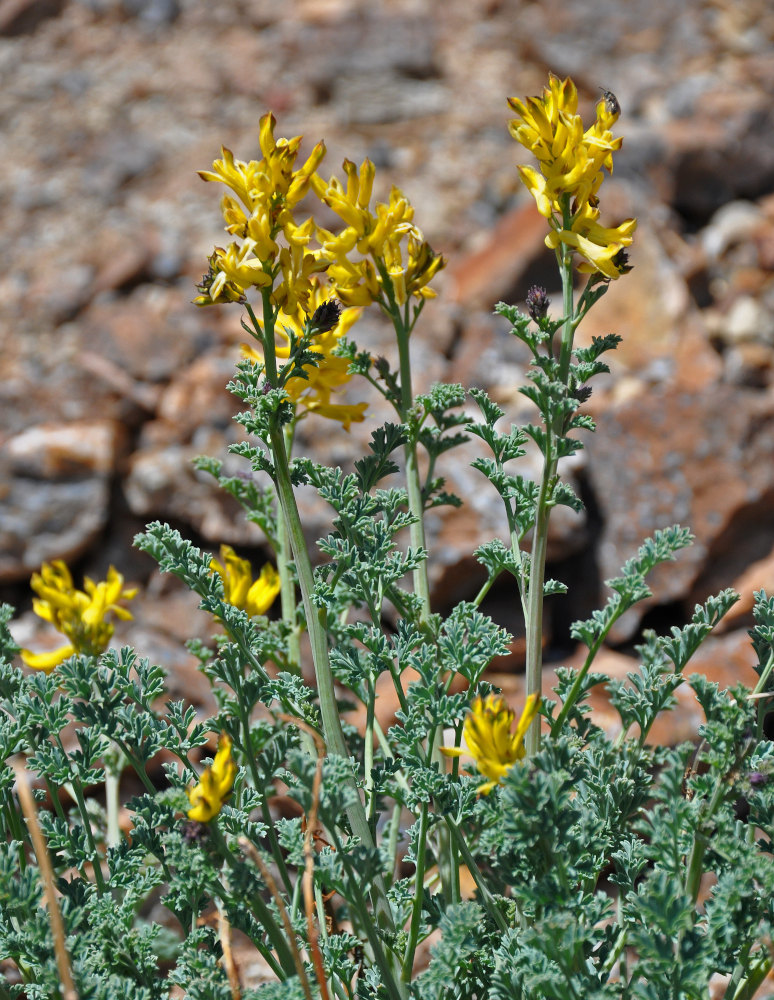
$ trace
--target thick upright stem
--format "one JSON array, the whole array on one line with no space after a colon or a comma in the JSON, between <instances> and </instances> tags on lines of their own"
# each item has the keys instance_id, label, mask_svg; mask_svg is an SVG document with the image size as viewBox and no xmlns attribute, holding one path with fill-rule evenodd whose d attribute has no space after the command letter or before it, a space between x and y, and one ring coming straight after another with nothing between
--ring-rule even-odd
<instances>
[{"instance_id":1,"label":"thick upright stem","mask_svg":"<svg viewBox=\"0 0 774 1000\"><path fill-rule=\"evenodd\" d=\"M280 579L280 593L282 616L291 629L288 639L288 668L294 672L301 673L301 638L297 615L296 587L291 568L293 558L285 520L282 511L278 509L277 526L277 537L278 545L277 560ZM292 435L286 431L284 435L287 455L291 454Z\"/></svg>"},{"instance_id":2,"label":"thick upright stem","mask_svg":"<svg viewBox=\"0 0 774 1000\"><path fill-rule=\"evenodd\" d=\"M316 607L312 599L314 584L313 573L291 480L284 433L278 422L273 419L270 431L270 443L275 469L275 485L284 522L284 528L295 562L306 618L317 685L326 751L346 759L350 756L343 732L336 701L334 681L330 664L323 610ZM277 384L277 370L274 337L274 314L269 290L262 289L264 323L262 335L266 376L272 386ZM353 800L346 813L353 833L366 848L376 848L362 800L353 776L351 781ZM378 922L385 928L393 929L392 913L382 878L377 878L374 884L374 904ZM261 330L251 310L247 310L256 330Z\"/></svg>"},{"instance_id":3,"label":"thick upright stem","mask_svg":"<svg viewBox=\"0 0 774 1000\"><path fill-rule=\"evenodd\" d=\"M426 550L426 540L424 520L424 506L420 478L416 441L408 441L405 447L406 481L409 509L415 520L410 526L410 540L412 548ZM398 343L401 386L401 417L405 422L413 405L413 392L409 345L409 333L400 322L396 320L395 325ZM426 621L430 614L430 591L426 559L413 572L414 591L422 600L422 621Z\"/></svg>"},{"instance_id":4,"label":"thick upright stem","mask_svg":"<svg viewBox=\"0 0 774 1000\"><path fill-rule=\"evenodd\" d=\"M271 443L275 466L277 490L296 567L305 610L315 672L325 741L327 752L346 758L350 756L341 725L335 693L334 681L329 658L326 632L322 617L325 612L315 607L312 597L314 587L313 574L291 481L283 434L280 428L276 427L271 430ZM375 844L361 798L353 777L351 784L354 794L352 803L346 811L353 834L368 848L374 848ZM392 929L392 915L390 905L381 879L376 879L374 887L376 918L382 926Z\"/></svg>"},{"instance_id":5,"label":"thick upright stem","mask_svg":"<svg viewBox=\"0 0 774 1000\"><path fill-rule=\"evenodd\" d=\"M526 668L526 696L536 694L542 698L542 650L545 568L552 493L557 472L558 461L555 446L555 437L563 432L559 417L551 426L546 426L546 445L540 489L536 509L527 601L526 634L527 651ZM558 254L563 290L563 322L559 361L559 378L566 385L568 381L572 353L574 326L574 311L571 255L563 249ZM526 754L530 758L540 749L540 716L532 721L525 739Z\"/></svg>"}]
</instances>

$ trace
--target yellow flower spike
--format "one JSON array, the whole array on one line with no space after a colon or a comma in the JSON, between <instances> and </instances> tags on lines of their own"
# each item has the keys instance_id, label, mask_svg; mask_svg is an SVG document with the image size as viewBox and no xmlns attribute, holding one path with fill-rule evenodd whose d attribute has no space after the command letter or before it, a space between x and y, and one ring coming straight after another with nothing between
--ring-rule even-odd
<instances>
[{"instance_id":1,"label":"yellow flower spike","mask_svg":"<svg viewBox=\"0 0 774 1000\"><path fill-rule=\"evenodd\" d=\"M237 772L237 766L231 755L232 742L228 734L221 734L218 743L218 749L212 765L205 769L195 786L185 790L191 806L187 813L189 819L202 823L208 822L216 816L231 793Z\"/></svg>"},{"instance_id":2,"label":"yellow flower spike","mask_svg":"<svg viewBox=\"0 0 774 1000\"><path fill-rule=\"evenodd\" d=\"M509 123L509 129L514 138L534 154L539 164L539 171L529 166L518 167L521 179L534 198L540 214L550 221L554 229L546 239L547 246L555 249L563 244L582 258L579 268L582 272L602 274L605 278L615 279L622 273L612 260L631 243L636 220L628 219L618 227L607 228L600 225L597 197L605 171L612 173L614 152L621 148L622 137L613 137L611 129L621 112L615 95L605 91L595 107L596 121L584 131L582 120L577 113L578 92L569 77L562 82L552 74L541 97L522 100L511 98L508 103L518 116Z\"/></svg>"},{"instance_id":3,"label":"yellow flower spike","mask_svg":"<svg viewBox=\"0 0 774 1000\"><path fill-rule=\"evenodd\" d=\"M479 794L487 794L500 783L514 764L525 757L524 738L539 708L540 699L537 694L530 695L527 699L515 731L511 732L515 714L505 703L501 695L489 694L486 699L479 697L474 700L463 728L464 737L468 749L442 747L441 751L447 756L458 757L468 753L472 756L480 773L489 780L478 788Z\"/></svg>"},{"instance_id":4,"label":"yellow flower spike","mask_svg":"<svg viewBox=\"0 0 774 1000\"><path fill-rule=\"evenodd\" d=\"M50 564L43 564L39 573L33 573L31 586L38 596L33 601L33 609L38 616L51 624L68 640L68 644L50 652L35 653L29 650L21 650L22 661L31 667L49 672L70 655L77 653L95 656L105 651L115 630L109 619L113 617L131 621L132 614L117 602L130 600L136 596L137 588L124 588L124 577L111 565L106 580L96 583L87 577L82 591L75 588L71 573L63 561L56 560Z\"/></svg>"},{"instance_id":5,"label":"yellow flower spike","mask_svg":"<svg viewBox=\"0 0 774 1000\"><path fill-rule=\"evenodd\" d=\"M213 558L210 563L210 569L221 577L226 602L247 612L250 617L265 614L270 608L280 591L280 578L275 569L269 563L264 566L257 580L253 581L251 564L248 560L240 558L231 546L223 544L220 549L221 562Z\"/></svg>"}]
</instances>

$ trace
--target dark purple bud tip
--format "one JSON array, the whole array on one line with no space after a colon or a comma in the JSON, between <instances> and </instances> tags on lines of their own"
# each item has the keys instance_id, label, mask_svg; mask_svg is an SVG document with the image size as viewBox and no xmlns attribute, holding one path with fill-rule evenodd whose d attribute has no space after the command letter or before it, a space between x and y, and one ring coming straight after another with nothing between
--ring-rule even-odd
<instances>
[{"instance_id":1,"label":"dark purple bud tip","mask_svg":"<svg viewBox=\"0 0 774 1000\"><path fill-rule=\"evenodd\" d=\"M319 306L312 315L311 324L314 333L320 334L328 332L334 328L338 323L341 315L341 307L339 303L336 299L328 299Z\"/></svg>"},{"instance_id":2,"label":"dark purple bud tip","mask_svg":"<svg viewBox=\"0 0 774 1000\"><path fill-rule=\"evenodd\" d=\"M770 776L762 772L757 771L750 773L749 778L750 785L753 787L761 787L767 784Z\"/></svg>"},{"instance_id":3,"label":"dark purple bud tip","mask_svg":"<svg viewBox=\"0 0 774 1000\"><path fill-rule=\"evenodd\" d=\"M380 378L385 378L389 371L389 362L382 356L380 356L375 359L374 365Z\"/></svg>"},{"instance_id":4,"label":"dark purple bud tip","mask_svg":"<svg viewBox=\"0 0 774 1000\"><path fill-rule=\"evenodd\" d=\"M535 285L530 288L527 294L526 303L529 314L534 321L538 322L547 315L548 308L550 301L545 288Z\"/></svg>"},{"instance_id":5,"label":"dark purple bud tip","mask_svg":"<svg viewBox=\"0 0 774 1000\"><path fill-rule=\"evenodd\" d=\"M629 265L629 258L626 249L622 249L612 258L612 262L618 272L623 275L629 273L632 269L633 265Z\"/></svg>"}]
</instances>

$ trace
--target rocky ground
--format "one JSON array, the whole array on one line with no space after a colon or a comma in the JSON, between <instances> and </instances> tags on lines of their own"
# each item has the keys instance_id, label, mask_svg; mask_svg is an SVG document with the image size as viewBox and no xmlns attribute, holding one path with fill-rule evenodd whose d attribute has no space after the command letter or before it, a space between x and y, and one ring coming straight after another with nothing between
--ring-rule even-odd
<instances>
[{"instance_id":1,"label":"rocky ground","mask_svg":"<svg viewBox=\"0 0 774 1000\"><path fill-rule=\"evenodd\" d=\"M697 599L731 584L743 594L731 621L704 652L701 667L724 683L752 678L747 638L753 589L774 586L774 15L769 0L685 0L677 14L672 0L443 0L285 0L0 0L0 107L4 168L0 176L0 222L6 262L0 273L0 590L22 613L14 632L21 643L40 641L30 608L29 576L45 559L64 558L79 572L102 575L111 561L142 588L134 623L122 634L170 670L170 687L205 705L206 689L181 646L186 637L211 630L191 600L130 546L133 534L152 519L168 520L212 551L224 540L260 561L262 539L189 463L199 453L221 456L238 431L230 419L238 406L225 390L241 337L238 309L197 310L190 302L214 243L221 241L219 191L197 178L226 144L243 160L257 156L257 121L267 108L278 116L278 134L325 138L329 153L322 174L338 172L342 157L374 159L382 197L397 183L417 207L417 223L450 263L414 337L419 386L443 379L486 387L514 420L523 417L524 354L490 310L498 298L519 303L535 280L558 291L541 221L517 180L516 165L527 157L508 135L506 96L538 93L550 71L575 78L588 114L603 87L614 90L624 110L617 129L626 138L603 202L610 222L638 216L632 273L613 287L582 328L582 337L617 331L625 340L588 405L599 430L568 472L586 501L587 514L556 519L548 573L571 584L571 596L552 602L547 656L574 661L567 624L604 598L603 583L653 530L678 521L694 528L697 545L655 578L651 604L619 625L603 661L613 675L630 668L630 647L642 624L662 628L685 620ZM430 519L436 608L473 595L481 582L471 549L505 530L497 496L468 464L472 449L442 470L468 505ZM308 421L304 439L317 456L346 464L358 453L374 424L355 426L349 436ZM374 353L389 353L388 333L375 316L361 321L355 339ZM511 593L495 590L488 610L519 637ZM517 698L522 664L517 641L512 659L497 666L502 685ZM665 740L695 732L696 711L688 696ZM305 509L311 536L324 530L325 511L310 502Z\"/></svg>"}]
</instances>

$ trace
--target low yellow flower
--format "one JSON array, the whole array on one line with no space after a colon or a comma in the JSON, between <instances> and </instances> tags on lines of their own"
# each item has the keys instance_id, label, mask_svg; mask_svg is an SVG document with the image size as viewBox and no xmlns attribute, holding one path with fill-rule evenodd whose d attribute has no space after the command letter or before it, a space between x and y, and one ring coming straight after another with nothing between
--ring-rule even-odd
<instances>
[{"instance_id":1,"label":"low yellow flower","mask_svg":"<svg viewBox=\"0 0 774 1000\"><path fill-rule=\"evenodd\" d=\"M42 619L49 622L68 639L68 644L49 652L37 653L24 649L20 652L22 659L28 666L50 672L66 658L76 653L97 656L106 649L115 629L109 620L111 616L124 620L132 620L132 614L117 602L131 599L137 594L137 588L124 588L124 577L110 565L106 580L96 583L88 577L84 577L84 590L76 590L70 571L62 560L43 564L39 573L33 573L31 586L38 596L33 601L33 610Z\"/></svg>"},{"instance_id":2,"label":"low yellow flower","mask_svg":"<svg viewBox=\"0 0 774 1000\"><path fill-rule=\"evenodd\" d=\"M240 609L245 610L250 617L266 614L281 590L280 576L270 563L264 565L258 578L254 582L250 561L239 557L231 546L223 544L220 549L221 562L215 559L210 561L210 569L221 577L226 602Z\"/></svg>"},{"instance_id":3,"label":"low yellow flower","mask_svg":"<svg viewBox=\"0 0 774 1000\"><path fill-rule=\"evenodd\" d=\"M514 764L525 757L524 738L538 710L540 700L537 694L529 695L514 732L510 732L516 715L505 703L500 695L489 694L486 699L479 697L475 699L464 725L463 732L467 749L442 747L442 752L449 757L458 757L468 754L474 758L478 770L488 779L478 790L482 794L488 794L504 777Z\"/></svg>"},{"instance_id":4,"label":"low yellow flower","mask_svg":"<svg viewBox=\"0 0 774 1000\"><path fill-rule=\"evenodd\" d=\"M337 323L329 329L316 335L309 348L318 358L318 364L303 367L307 378L293 377L285 384L288 399L304 410L340 422L347 431L352 422L362 422L368 403L343 404L332 402L332 396L343 388L351 379L348 360L333 353L338 344L361 315L363 309L350 307L342 310ZM299 339L303 336L306 322L306 315L298 304L294 311L283 309L278 314L276 332L284 342L277 345L276 356L280 362L290 357L290 334ZM310 315L332 298L331 289L313 280L310 286L308 305ZM255 347L243 345L243 355L253 361L262 362L262 356ZM335 297L339 298L339 288L335 286Z\"/></svg>"},{"instance_id":5,"label":"low yellow flower","mask_svg":"<svg viewBox=\"0 0 774 1000\"><path fill-rule=\"evenodd\" d=\"M208 822L216 816L231 793L238 768L231 755L232 742L228 734L222 734L219 739L217 752L212 765L202 773L196 785L185 790L192 807L187 812L189 819L202 823Z\"/></svg>"}]
</instances>

